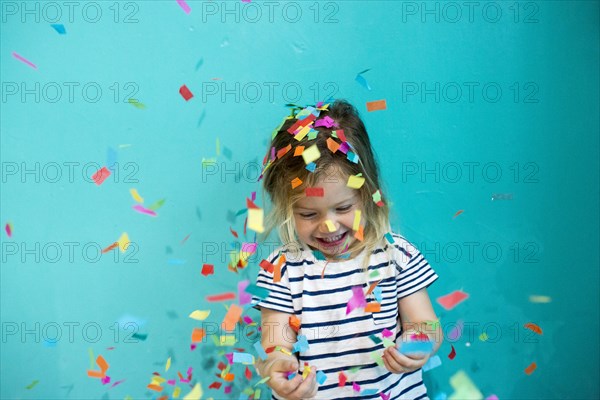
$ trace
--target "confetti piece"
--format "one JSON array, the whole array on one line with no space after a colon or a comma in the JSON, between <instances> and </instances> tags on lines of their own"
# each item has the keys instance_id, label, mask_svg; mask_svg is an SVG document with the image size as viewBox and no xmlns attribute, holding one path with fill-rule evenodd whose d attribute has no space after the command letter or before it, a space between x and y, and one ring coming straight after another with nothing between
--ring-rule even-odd
<instances>
[{"instance_id":1,"label":"confetti piece","mask_svg":"<svg viewBox=\"0 0 600 400\"><path fill-rule=\"evenodd\" d=\"M319 370L316 374L316 379L319 385L321 385L326 381L327 377L325 373L323 371Z\"/></svg>"},{"instance_id":2,"label":"confetti piece","mask_svg":"<svg viewBox=\"0 0 600 400\"><path fill-rule=\"evenodd\" d=\"M51 24L51 27L58 33L62 35L66 34L66 30L63 24Z\"/></svg>"},{"instance_id":3,"label":"confetti piece","mask_svg":"<svg viewBox=\"0 0 600 400\"><path fill-rule=\"evenodd\" d=\"M179 5L186 14L188 14L191 12L191 8L189 6L186 2L185 0L176 0Z\"/></svg>"},{"instance_id":4,"label":"confetti piece","mask_svg":"<svg viewBox=\"0 0 600 400\"><path fill-rule=\"evenodd\" d=\"M370 91L371 89L371 88L364 77L363 78L362 74L367 72L371 69L368 69L358 73L355 79L359 84L365 88Z\"/></svg>"},{"instance_id":5,"label":"confetti piece","mask_svg":"<svg viewBox=\"0 0 600 400\"><path fill-rule=\"evenodd\" d=\"M95 173L92 177L94 181L98 186L102 184L106 178L108 178L111 174L111 172L105 167L103 167Z\"/></svg>"},{"instance_id":6,"label":"confetti piece","mask_svg":"<svg viewBox=\"0 0 600 400\"><path fill-rule=\"evenodd\" d=\"M364 310L366 311L364 312L371 312L371 313L375 312L379 312L381 311L381 307L380 303L374 302L372 302L367 304Z\"/></svg>"},{"instance_id":7,"label":"confetti piece","mask_svg":"<svg viewBox=\"0 0 600 400\"><path fill-rule=\"evenodd\" d=\"M448 339L452 341L456 341L457 340L461 337L463 330L463 326L464 324L462 320L458 320L460 321L457 321L456 325L447 335Z\"/></svg>"},{"instance_id":8,"label":"confetti piece","mask_svg":"<svg viewBox=\"0 0 600 400\"><path fill-rule=\"evenodd\" d=\"M527 323L523 326L526 328L531 330L536 333L541 335L542 334L542 330L537 324L533 323Z\"/></svg>"},{"instance_id":9,"label":"confetti piece","mask_svg":"<svg viewBox=\"0 0 600 400\"><path fill-rule=\"evenodd\" d=\"M179 92L183 98L187 101L189 101L193 96L192 92L188 89L186 85L185 84L180 87Z\"/></svg>"},{"instance_id":10,"label":"confetti piece","mask_svg":"<svg viewBox=\"0 0 600 400\"><path fill-rule=\"evenodd\" d=\"M209 310L196 310L191 313L190 312L189 318L190 318L201 321L205 320L210 315L211 311Z\"/></svg>"},{"instance_id":11,"label":"confetti piece","mask_svg":"<svg viewBox=\"0 0 600 400\"><path fill-rule=\"evenodd\" d=\"M153 216L157 216L156 212L152 210L146 208L139 204L137 204L131 207L139 213L148 215Z\"/></svg>"},{"instance_id":12,"label":"confetti piece","mask_svg":"<svg viewBox=\"0 0 600 400\"><path fill-rule=\"evenodd\" d=\"M379 100L377 101L368 102L366 103L367 111L369 112L381 110L386 110L387 108L386 100Z\"/></svg>"},{"instance_id":13,"label":"confetti piece","mask_svg":"<svg viewBox=\"0 0 600 400\"><path fill-rule=\"evenodd\" d=\"M491 395L485 398L487 399L484 400L499 400L499 398L494 394Z\"/></svg>"},{"instance_id":14,"label":"confetti piece","mask_svg":"<svg viewBox=\"0 0 600 400\"><path fill-rule=\"evenodd\" d=\"M211 264L203 264L202 271L201 269L201 274L205 276L213 275L214 273L214 266Z\"/></svg>"},{"instance_id":15,"label":"confetti piece","mask_svg":"<svg viewBox=\"0 0 600 400\"><path fill-rule=\"evenodd\" d=\"M268 297L270 292L267 289L259 287L253 284L251 284L246 288L246 292L260 298L264 299Z\"/></svg>"},{"instance_id":16,"label":"confetti piece","mask_svg":"<svg viewBox=\"0 0 600 400\"><path fill-rule=\"evenodd\" d=\"M347 380L347 376L342 372L339 372L338 375L338 386L341 387L345 386Z\"/></svg>"},{"instance_id":17,"label":"confetti piece","mask_svg":"<svg viewBox=\"0 0 600 400\"><path fill-rule=\"evenodd\" d=\"M264 232L263 220L264 216L263 210L258 208L248 208L248 228L254 230L255 232L262 233Z\"/></svg>"},{"instance_id":18,"label":"confetti piece","mask_svg":"<svg viewBox=\"0 0 600 400\"><path fill-rule=\"evenodd\" d=\"M130 191L130 193L134 200L140 203L143 203L144 201L144 199L140 196L138 192L135 188L131 188Z\"/></svg>"},{"instance_id":19,"label":"confetti piece","mask_svg":"<svg viewBox=\"0 0 600 400\"><path fill-rule=\"evenodd\" d=\"M323 197L324 195L324 189L321 187L307 187L305 191L305 195L308 197Z\"/></svg>"},{"instance_id":20,"label":"confetti piece","mask_svg":"<svg viewBox=\"0 0 600 400\"><path fill-rule=\"evenodd\" d=\"M166 199L161 199L149 206L148 209L155 211L164 205Z\"/></svg>"},{"instance_id":21,"label":"confetti piece","mask_svg":"<svg viewBox=\"0 0 600 400\"><path fill-rule=\"evenodd\" d=\"M325 117L315 122L314 126L317 127L323 126L327 128L331 128L337 125L334 119L333 119L329 116L325 116Z\"/></svg>"},{"instance_id":22,"label":"confetti piece","mask_svg":"<svg viewBox=\"0 0 600 400\"><path fill-rule=\"evenodd\" d=\"M316 168L316 164L313 162L309 164L306 167L307 170L311 172L314 172Z\"/></svg>"},{"instance_id":23,"label":"confetti piece","mask_svg":"<svg viewBox=\"0 0 600 400\"><path fill-rule=\"evenodd\" d=\"M129 98L128 101L128 103L134 106L135 108L140 109L144 109L147 107L142 103L137 100L138 99Z\"/></svg>"},{"instance_id":24,"label":"confetti piece","mask_svg":"<svg viewBox=\"0 0 600 400\"><path fill-rule=\"evenodd\" d=\"M305 164L307 164L307 165L316 160L320 157L320 153L316 144L312 146L311 146L303 151L302 156L304 160Z\"/></svg>"},{"instance_id":25,"label":"confetti piece","mask_svg":"<svg viewBox=\"0 0 600 400\"><path fill-rule=\"evenodd\" d=\"M232 229L234 228L230 227L230 231L235 238L238 238L238 233L234 230Z\"/></svg>"},{"instance_id":26,"label":"confetti piece","mask_svg":"<svg viewBox=\"0 0 600 400\"><path fill-rule=\"evenodd\" d=\"M328 220L325 221L325 223L330 233L331 232L335 232L337 229L332 221L328 219Z\"/></svg>"},{"instance_id":27,"label":"confetti piece","mask_svg":"<svg viewBox=\"0 0 600 400\"><path fill-rule=\"evenodd\" d=\"M33 389L39 382L39 380L34 380L32 383L25 387L28 390Z\"/></svg>"},{"instance_id":28,"label":"confetti piece","mask_svg":"<svg viewBox=\"0 0 600 400\"><path fill-rule=\"evenodd\" d=\"M297 177L291 181L292 190L293 189L294 189L302 184L302 181Z\"/></svg>"},{"instance_id":29,"label":"confetti piece","mask_svg":"<svg viewBox=\"0 0 600 400\"><path fill-rule=\"evenodd\" d=\"M361 210L355 210L354 216L353 227L352 229L355 231L358 231L361 217Z\"/></svg>"},{"instance_id":30,"label":"confetti piece","mask_svg":"<svg viewBox=\"0 0 600 400\"><path fill-rule=\"evenodd\" d=\"M356 230L354 237L360 241L363 241L364 237L364 227L361 225L358 230L357 232Z\"/></svg>"},{"instance_id":31,"label":"confetti piece","mask_svg":"<svg viewBox=\"0 0 600 400\"><path fill-rule=\"evenodd\" d=\"M451 310L452 309L465 300L470 296L468 294L460 290L457 290L445 296L438 297L436 300L439 304L447 310Z\"/></svg>"},{"instance_id":32,"label":"confetti piece","mask_svg":"<svg viewBox=\"0 0 600 400\"><path fill-rule=\"evenodd\" d=\"M169 357L166 363L165 370L166 371L168 371L170 369L171 363L171 357Z\"/></svg>"},{"instance_id":33,"label":"confetti piece","mask_svg":"<svg viewBox=\"0 0 600 400\"><path fill-rule=\"evenodd\" d=\"M282 148L277 151L277 157L278 159L282 157L288 152L291 150L292 146L291 144L288 144L286 147Z\"/></svg>"},{"instance_id":34,"label":"confetti piece","mask_svg":"<svg viewBox=\"0 0 600 400\"><path fill-rule=\"evenodd\" d=\"M205 337L206 333L204 329L200 328L194 328L192 332L192 334L191 339L192 343L197 343L199 342Z\"/></svg>"},{"instance_id":35,"label":"confetti piece","mask_svg":"<svg viewBox=\"0 0 600 400\"><path fill-rule=\"evenodd\" d=\"M455 392L447 399L452 400L475 399L482 399L483 395L482 394L464 371L462 369L456 373L450 378L450 385L454 388Z\"/></svg>"},{"instance_id":36,"label":"confetti piece","mask_svg":"<svg viewBox=\"0 0 600 400\"><path fill-rule=\"evenodd\" d=\"M200 400L203 394L203 392L201 388L199 383L196 383L196 384L190 393L183 397L183 400ZM182 0L177 0L180 1L184 1Z\"/></svg>"},{"instance_id":37,"label":"confetti piece","mask_svg":"<svg viewBox=\"0 0 600 400\"><path fill-rule=\"evenodd\" d=\"M302 155L302 154L304 150L305 146L298 146L295 148L294 155L294 156L298 156Z\"/></svg>"},{"instance_id":38,"label":"confetti piece","mask_svg":"<svg viewBox=\"0 0 600 400\"><path fill-rule=\"evenodd\" d=\"M222 346L232 346L236 344L237 342L236 336L234 335L221 335L219 338L219 345Z\"/></svg>"},{"instance_id":39,"label":"confetti piece","mask_svg":"<svg viewBox=\"0 0 600 400\"><path fill-rule=\"evenodd\" d=\"M365 307L366 305L366 300L361 286L353 286L352 289L353 294L347 304L346 311L346 316L355 309Z\"/></svg>"},{"instance_id":40,"label":"confetti piece","mask_svg":"<svg viewBox=\"0 0 600 400\"><path fill-rule=\"evenodd\" d=\"M525 367L525 372L527 375L531 375L536 368L537 368L537 364L535 363L531 363L526 369Z\"/></svg>"},{"instance_id":41,"label":"confetti piece","mask_svg":"<svg viewBox=\"0 0 600 400\"><path fill-rule=\"evenodd\" d=\"M15 52L12 53L12 54L14 58L30 66L35 69L37 69L37 66L33 64L33 63L21 56Z\"/></svg>"},{"instance_id":42,"label":"confetti piece","mask_svg":"<svg viewBox=\"0 0 600 400\"><path fill-rule=\"evenodd\" d=\"M448 357L451 361L452 360L455 358L456 354L456 352L452 344L451 347L451 351L448 355Z\"/></svg>"},{"instance_id":43,"label":"confetti piece","mask_svg":"<svg viewBox=\"0 0 600 400\"><path fill-rule=\"evenodd\" d=\"M5 229L6 233L9 238L12 237L12 232L13 230L12 225L9 221L7 224L6 222Z\"/></svg>"},{"instance_id":44,"label":"confetti piece","mask_svg":"<svg viewBox=\"0 0 600 400\"><path fill-rule=\"evenodd\" d=\"M239 305L243 305L247 304L251 302L252 298L250 294L246 292L246 288L249 286L250 282L249 280L246 280L238 282L238 293Z\"/></svg>"},{"instance_id":45,"label":"confetti piece","mask_svg":"<svg viewBox=\"0 0 600 400\"><path fill-rule=\"evenodd\" d=\"M355 382L353 382L352 387L353 385L353 390L356 392L360 392L360 385Z\"/></svg>"},{"instance_id":46,"label":"confetti piece","mask_svg":"<svg viewBox=\"0 0 600 400\"><path fill-rule=\"evenodd\" d=\"M424 372L437 367L441 365L442 363L440 358L437 354L431 357L430 357L426 363L422 368Z\"/></svg>"},{"instance_id":47,"label":"confetti piece","mask_svg":"<svg viewBox=\"0 0 600 400\"><path fill-rule=\"evenodd\" d=\"M258 355L262 360L266 360L268 356L261 344L260 341L256 341L258 342L255 342L254 347Z\"/></svg>"},{"instance_id":48,"label":"confetti piece","mask_svg":"<svg viewBox=\"0 0 600 400\"><path fill-rule=\"evenodd\" d=\"M289 324L292 329L297 333L298 333L301 325L301 320L295 315L291 315L289 318Z\"/></svg>"},{"instance_id":49,"label":"confetti piece","mask_svg":"<svg viewBox=\"0 0 600 400\"><path fill-rule=\"evenodd\" d=\"M454 218L463 213L464 211L465 210L460 210L456 212L453 217Z\"/></svg>"},{"instance_id":50,"label":"confetti piece","mask_svg":"<svg viewBox=\"0 0 600 400\"><path fill-rule=\"evenodd\" d=\"M227 331L233 331L237 323L241 316L243 309L236 304L232 304L229 309L224 318L221 325L221 328Z\"/></svg>"},{"instance_id":51,"label":"confetti piece","mask_svg":"<svg viewBox=\"0 0 600 400\"><path fill-rule=\"evenodd\" d=\"M212 295L206 296L206 300L210 302L216 302L221 301L234 300L236 296L235 293L231 292L227 292L227 293L218 294L216 295Z\"/></svg>"},{"instance_id":52,"label":"confetti piece","mask_svg":"<svg viewBox=\"0 0 600 400\"><path fill-rule=\"evenodd\" d=\"M365 178L356 175L350 175L348 179L347 186L348 187L355 189L360 189L364 183L365 182Z\"/></svg>"},{"instance_id":53,"label":"confetti piece","mask_svg":"<svg viewBox=\"0 0 600 400\"><path fill-rule=\"evenodd\" d=\"M382 399L383 400L389 400L391 395L387 395L382 392L381 391L380 395Z\"/></svg>"},{"instance_id":54,"label":"confetti piece","mask_svg":"<svg viewBox=\"0 0 600 400\"><path fill-rule=\"evenodd\" d=\"M148 334L133 333L132 338L137 339L143 341L147 340Z\"/></svg>"},{"instance_id":55,"label":"confetti piece","mask_svg":"<svg viewBox=\"0 0 600 400\"><path fill-rule=\"evenodd\" d=\"M250 364L250 365L255 363L254 358L251 354L247 353L242 353L234 352L233 355L233 363Z\"/></svg>"},{"instance_id":56,"label":"confetti piece","mask_svg":"<svg viewBox=\"0 0 600 400\"><path fill-rule=\"evenodd\" d=\"M122 251L120 252L125 252L127 249L130 243L130 241L127 233L125 231L120 237L117 242L120 250Z\"/></svg>"},{"instance_id":57,"label":"confetti piece","mask_svg":"<svg viewBox=\"0 0 600 400\"><path fill-rule=\"evenodd\" d=\"M333 153L334 153L340 148L340 144L339 144L334 140L332 138L328 138L326 142L327 144L328 149Z\"/></svg>"},{"instance_id":58,"label":"confetti piece","mask_svg":"<svg viewBox=\"0 0 600 400\"><path fill-rule=\"evenodd\" d=\"M400 353L404 354L417 353L421 352L424 353L430 353L433 349L433 343L430 341L411 341L407 342L402 342L399 349Z\"/></svg>"},{"instance_id":59,"label":"confetti piece","mask_svg":"<svg viewBox=\"0 0 600 400\"><path fill-rule=\"evenodd\" d=\"M395 242L393 237L390 232L389 232L384 235L384 236L386 239L390 244L394 244Z\"/></svg>"},{"instance_id":60,"label":"confetti piece","mask_svg":"<svg viewBox=\"0 0 600 400\"><path fill-rule=\"evenodd\" d=\"M486 332L483 332L483 333L479 335L479 339L484 342L487 341L488 337Z\"/></svg>"},{"instance_id":61,"label":"confetti piece","mask_svg":"<svg viewBox=\"0 0 600 400\"><path fill-rule=\"evenodd\" d=\"M551 297L547 296L539 295L530 295L529 297L529 301L533 303L550 303L551 301Z\"/></svg>"}]
</instances>

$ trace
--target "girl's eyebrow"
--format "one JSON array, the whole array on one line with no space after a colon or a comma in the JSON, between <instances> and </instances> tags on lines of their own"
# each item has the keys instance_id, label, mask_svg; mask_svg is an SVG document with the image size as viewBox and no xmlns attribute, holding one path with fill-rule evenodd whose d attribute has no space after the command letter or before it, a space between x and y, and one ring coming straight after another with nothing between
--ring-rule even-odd
<instances>
[{"instance_id":1,"label":"girl's eyebrow","mask_svg":"<svg viewBox=\"0 0 600 400\"><path fill-rule=\"evenodd\" d=\"M344 203L355 200L356 196L353 196L349 198L338 203L333 206L336 207ZM310 207L305 207L298 205L294 205L295 208L305 209L309 210L312 208Z\"/></svg>"}]
</instances>

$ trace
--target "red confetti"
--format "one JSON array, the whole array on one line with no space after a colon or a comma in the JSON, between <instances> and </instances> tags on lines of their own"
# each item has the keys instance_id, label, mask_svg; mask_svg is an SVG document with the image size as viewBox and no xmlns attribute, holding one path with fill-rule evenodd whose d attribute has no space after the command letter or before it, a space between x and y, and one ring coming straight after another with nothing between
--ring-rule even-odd
<instances>
[{"instance_id":1,"label":"red confetti","mask_svg":"<svg viewBox=\"0 0 600 400\"><path fill-rule=\"evenodd\" d=\"M324 189L320 187L309 187L305 189L305 193L307 197L323 197L324 195Z\"/></svg>"},{"instance_id":2,"label":"red confetti","mask_svg":"<svg viewBox=\"0 0 600 400\"><path fill-rule=\"evenodd\" d=\"M453 217L454 218L459 215L463 213L464 211L465 210L461 210L457 211Z\"/></svg>"},{"instance_id":3,"label":"red confetti","mask_svg":"<svg viewBox=\"0 0 600 400\"><path fill-rule=\"evenodd\" d=\"M206 300L210 302L224 301L229 300L233 300L236 298L236 294L232 292L226 292L228 293L217 294L219 295L206 296Z\"/></svg>"},{"instance_id":4,"label":"red confetti","mask_svg":"<svg viewBox=\"0 0 600 400\"><path fill-rule=\"evenodd\" d=\"M191 234L188 234L182 241L181 243L182 245L187 241Z\"/></svg>"},{"instance_id":5,"label":"red confetti","mask_svg":"<svg viewBox=\"0 0 600 400\"><path fill-rule=\"evenodd\" d=\"M525 373L528 375L531 375L537 367L537 364L534 362L533 362L525 369Z\"/></svg>"},{"instance_id":6,"label":"red confetti","mask_svg":"<svg viewBox=\"0 0 600 400\"><path fill-rule=\"evenodd\" d=\"M271 263L265 259L264 259L260 262L259 266L269 273L273 273L274 271L275 266Z\"/></svg>"},{"instance_id":7,"label":"red confetti","mask_svg":"<svg viewBox=\"0 0 600 400\"><path fill-rule=\"evenodd\" d=\"M214 265L210 264L203 264L203 265L201 273L202 275L207 276L214 274Z\"/></svg>"},{"instance_id":8,"label":"red confetti","mask_svg":"<svg viewBox=\"0 0 600 400\"><path fill-rule=\"evenodd\" d=\"M541 335L542 334L542 330L537 324L531 323L526 323L524 326L524 327L529 329L536 333Z\"/></svg>"},{"instance_id":9,"label":"red confetti","mask_svg":"<svg viewBox=\"0 0 600 400\"><path fill-rule=\"evenodd\" d=\"M258 209L259 207L255 205L255 203L251 200L247 198L247 208L253 208Z\"/></svg>"},{"instance_id":10,"label":"red confetti","mask_svg":"<svg viewBox=\"0 0 600 400\"><path fill-rule=\"evenodd\" d=\"M347 142L347 140L344 133L344 130L340 129L335 131L337 136L341 141L346 142Z\"/></svg>"},{"instance_id":11,"label":"red confetti","mask_svg":"<svg viewBox=\"0 0 600 400\"><path fill-rule=\"evenodd\" d=\"M467 299L469 296L468 294L459 290L457 290L445 296L438 297L436 300L439 304L447 310L450 310L460 303Z\"/></svg>"},{"instance_id":12,"label":"red confetti","mask_svg":"<svg viewBox=\"0 0 600 400\"><path fill-rule=\"evenodd\" d=\"M10 238L12 235L12 228L10 223L7 223L5 226L5 230L7 234L8 237Z\"/></svg>"},{"instance_id":13,"label":"red confetti","mask_svg":"<svg viewBox=\"0 0 600 400\"><path fill-rule=\"evenodd\" d=\"M105 167L103 167L95 173L92 177L92 178L97 185L101 185L107 177L108 178L111 174L111 172Z\"/></svg>"},{"instance_id":14,"label":"red confetti","mask_svg":"<svg viewBox=\"0 0 600 400\"><path fill-rule=\"evenodd\" d=\"M246 367L245 371L245 375L246 379L250 380L252 377L252 373L248 367Z\"/></svg>"},{"instance_id":15,"label":"red confetti","mask_svg":"<svg viewBox=\"0 0 600 400\"><path fill-rule=\"evenodd\" d=\"M456 352L452 344L451 347L451 351L449 355L448 356L449 359L452 360L455 358L456 354Z\"/></svg>"},{"instance_id":16,"label":"red confetti","mask_svg":"<svg viewBox=\"0 0 600 400\"><path fill-rule=\"evenodd\" d=\"M179 90L179 92L183 98L187 101L189 101L193 96L193 95L186 85L182 85Z\"/></svg>"},{"instance_id":17,"label":"red confetti","mask_svg":"<svg viewBox=\"0 0 600 400\"><path fill-rule=\"evenodd\" d=\"M234 237L237 238L238 238L238 233L230 227L230 230Z\"/></svg>"},{"instance_id":18,"label":"red confetti","mask_svg":"<svg viewBox=\"0 0 600 400\"><path fill-rule=\"evenodd\" d=\"M213 382L209 387L209 389L215 389L219 390L222 385L222 383L220 382Z\"/></svg>"},{"instance_id":19,"label":"red confetti","mask_svg":"<svg viewBox=\"0 0 600 400\"><path fill-rule=\"evenodd\" d=\"M346 381L347 379L346 375L342 372L340 372L338 376L338 386L342 387L345 386Z\"/></svg>"},{"instance_id":20,"label":"red confetti","mask_svg":"<svg viewBox=\"0 0 600 400\"><path fill-rule=\"evenodd\" d=\"M105 253L106 253L112 250L117 247L119 246L118 242L114 242L114 243L107 247L100 252Z\"/></svg>"}]
</instances>

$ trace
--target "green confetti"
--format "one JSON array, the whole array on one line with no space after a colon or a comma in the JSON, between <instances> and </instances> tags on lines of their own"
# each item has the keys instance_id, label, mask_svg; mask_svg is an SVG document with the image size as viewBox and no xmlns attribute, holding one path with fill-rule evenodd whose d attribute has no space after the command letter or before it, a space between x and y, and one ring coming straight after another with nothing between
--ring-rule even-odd
<instances>
[{"instance_id":1,"label":"green confetti","mask_svg":"<svg viewBox=\"0 0 600 400\"><path fill-rule=\"evenodd\" d=\"M151 210L155 211L164 205L166 199L162 199L147 207Z\"/></svg>"},{"instance_id":2,"label":"green confetti","mask_svg":"<svg viewBox=\"0 0 600 400\"><path fill-rule=\"evenodd\" d=\"M30 390L31 389L36 386L39 382L38 380L34 380L30 385L26 386L26 389Z\"/></svg>"},{"instance_id":3,"label":"green confetti","mask_svg":"<svg viewBox=\"0 0 600 400\"><path fill-rule=\"evenodd\" d=\"M131 104L138 109L145 109L146 107L144 104L135 99L130 99L132 98L128 99L128 103Z\"/></svg>"}]
</instances>

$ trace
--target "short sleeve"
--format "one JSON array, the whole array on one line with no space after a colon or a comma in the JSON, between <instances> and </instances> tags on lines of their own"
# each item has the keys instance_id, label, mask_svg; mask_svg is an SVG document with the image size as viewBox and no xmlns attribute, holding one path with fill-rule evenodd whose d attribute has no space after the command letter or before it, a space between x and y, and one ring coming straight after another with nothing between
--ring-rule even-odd
<instances>
[{"instance_id":1,"label":"short sleeve","mask_svg":"<svg viewBox=\"0 0 600 400\"><path fill-rule=\"evenodd\" d=\"M289 279L287 261L281 267L281 278L279 282L273 282L273 274L260 267L256 281L256 285L269 291L268 295L265 299L253 295L252 300L252 306L258 309L265 308L290 314L294 314L293 302L289 284ZM273 252L267 259L271 264L275 264L279 257L279 252Z\"/></svg>"},{"instance_id":2,"label":"short sleeve","mask_svg":"<svg viewBox=\"0 0 600 400\"><path fill-rule=\"evenodd\" d=\"M395 249L397 270L396 277L397 295L399 299L403 298L431 285L434 281L438 279L438 276L417 248L408 242L402 240L394 244Z\"/></svg>"}]
</instances>

